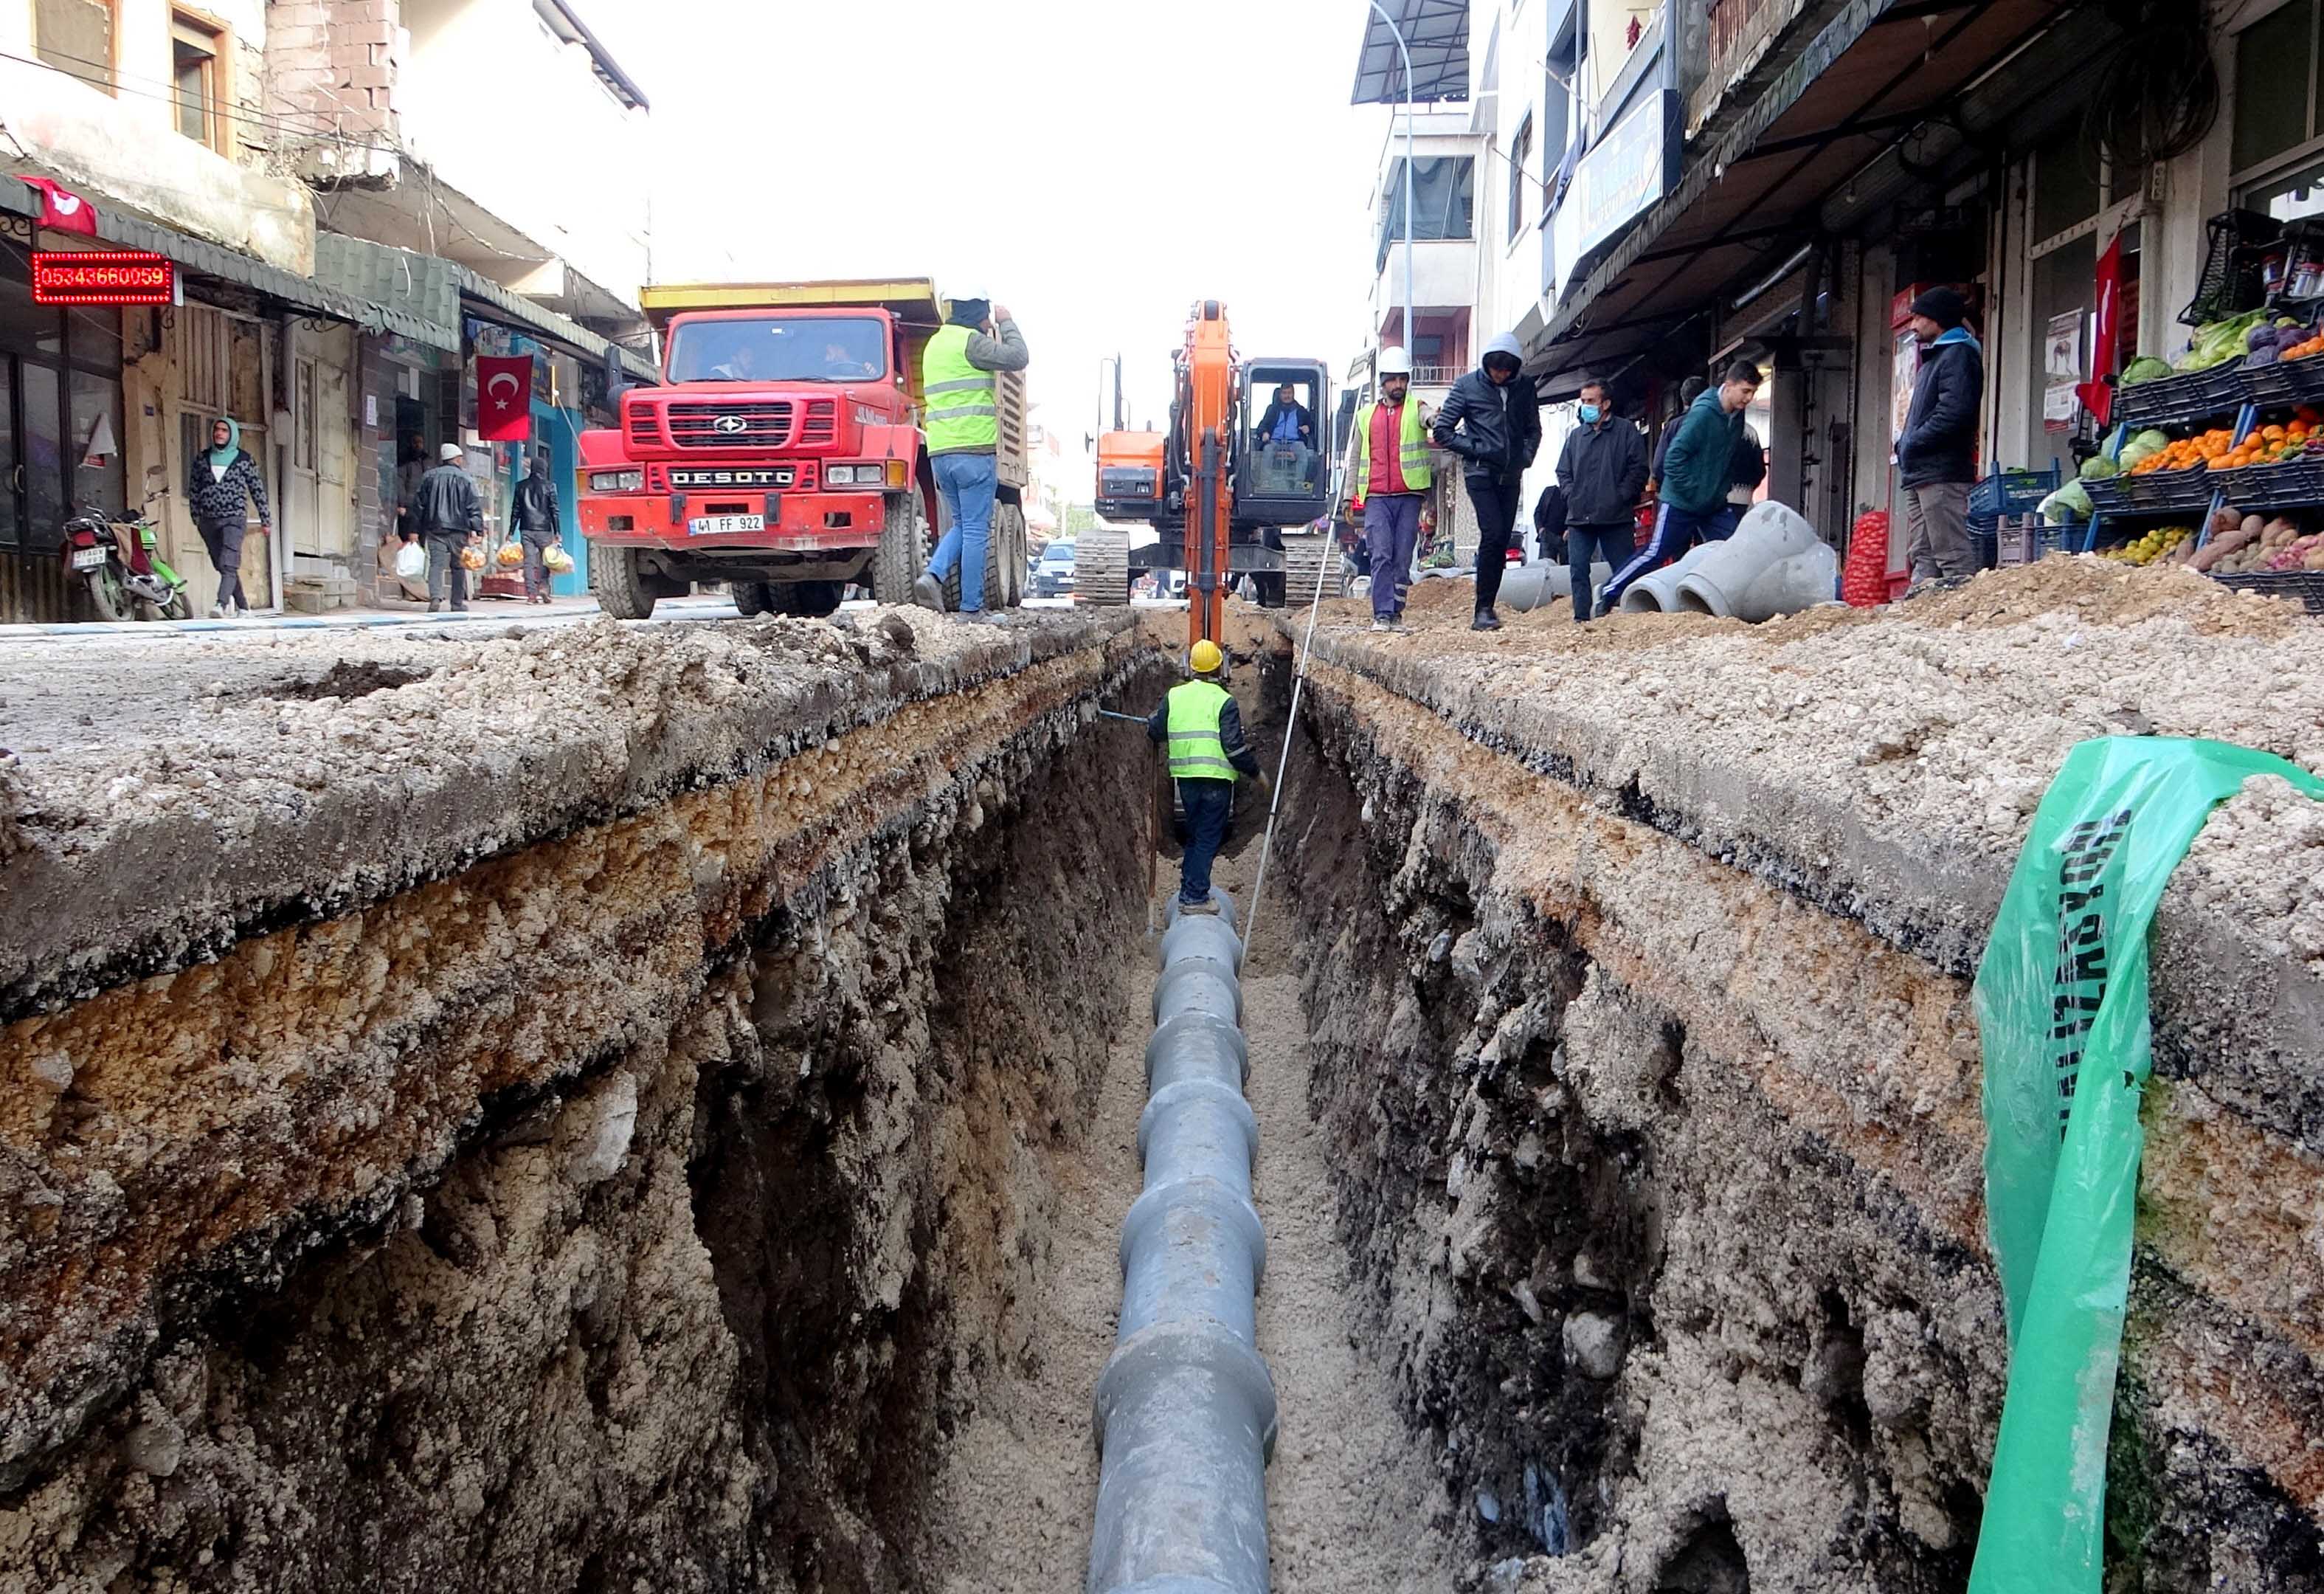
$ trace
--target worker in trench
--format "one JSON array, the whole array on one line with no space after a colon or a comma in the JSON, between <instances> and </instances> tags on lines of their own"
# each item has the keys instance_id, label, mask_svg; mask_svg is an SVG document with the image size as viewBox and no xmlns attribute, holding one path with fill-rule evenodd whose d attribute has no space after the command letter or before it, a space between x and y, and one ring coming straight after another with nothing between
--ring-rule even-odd
<instances>
[{"instance_id":1,"label":"worker in trench","mask_svg":"<svg viewBox=\"0 0 2324 1594\"><path fill-rule=\"evenodd\" d=\"M1238 777L1253 778L1264 792L1268 783L1256 756L1245 741L1238 703L1222 683L1225 660L1217 644L1205 638L1194 644L1187 661L1193 678L1173 688L1147 723L1149 740L1167 746L1169 774L1176 782L1186 820L1178 900L1180 913L1215 913L1218 910L1212 893L1211 867L1227 830Z\"/></svg>"}]
</instances>

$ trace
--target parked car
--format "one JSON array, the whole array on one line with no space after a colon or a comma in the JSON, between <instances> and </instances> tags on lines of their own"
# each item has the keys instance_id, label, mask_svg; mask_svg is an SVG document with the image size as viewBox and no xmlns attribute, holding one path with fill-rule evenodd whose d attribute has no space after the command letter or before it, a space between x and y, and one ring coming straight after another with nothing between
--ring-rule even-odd
<instances>
[{"instance_id":1,"label":"parked car","mask_svg":"<svg viewBox=\"0 0 2324 1594\"><path fill-rule=\"evenodd\" d=\"M1045 598L1071 596L1074 589L1075 569L1074 544L1070 539L1051 542L1043 551L1034 570L1032 596Z\"/></svg>"}]
</instances>

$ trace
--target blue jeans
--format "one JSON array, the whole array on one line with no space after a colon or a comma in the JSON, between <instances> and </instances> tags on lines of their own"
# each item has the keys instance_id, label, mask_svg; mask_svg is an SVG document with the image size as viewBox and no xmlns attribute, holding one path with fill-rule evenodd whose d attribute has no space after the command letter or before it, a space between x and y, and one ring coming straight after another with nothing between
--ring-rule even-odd
<instances>
[{"instance_id":1,"label":"blue jeans","mask_svg":"<svg viewBox=\"0 0 2324 1594\"><path fill-rule=\"evenodd\" d=\"M1614 572L1599 599L1598 608L1609 612L1618 607L1621 595L1631 583L1683 553L1697 541L1716 540L1715 524L1726 506L1721 504L1704 513L1690 512L1664 502L1658 509L1654 530L1644 548Z\"/></svg>"},{"instance_id":2,"label":"blue jeans","mask_svg":"<svg viewBox=\"0 0 2324 1594\"><path fill-rule=\"evenodd\" d=\"M1186 838L1183 848L1180 903L1200 904L1211 900L1211 866L1222 841L1232 810L1235 783L1230 780L1189 777L1176 783L1185 815Z\"/></svg>"},{"instance_id":3,"label":"blue jeans","mask_svg":"<svg viewBox=\"0 0 2324 1594\"><path fill-rule=\"evenodd\" d=\"M1376 619L1391 619L1401 614L1411 579L1411 567L1418 535L1422 496L1416 494L1379 495L1368 498L1363 514L1371 571L1370 596Z\"/></svg>"},{"instance_id":4,"label":"blue jeans","mask_svg":"<svg viewBox=\"0 0 2324 1594\"><path fill-rule=\"evenodd\" d=\"M1633 523L1624 522L1591 525L1569 525L1565 533L1572 585L1572 616L1577 623L1588 620L1592 613L1592 566L1601 557L1612 573L1624 568L1635 552L1635 533Z\"/></svg>"},{"instance_id":5,"label":"blue jeans","mask_svg":"<svg viewBox=\"0 0 2324 1594\"><path fill-rule=\"evenodd\" d=\"M952 522L933 552L927 571L941 582L951 576L956 565L960 570L960 612L973 613L982 611L990 528L996 495L997 464L994 455L961 453L936 456L933 461L935 479Z\"/></svg>"}]
</instances>

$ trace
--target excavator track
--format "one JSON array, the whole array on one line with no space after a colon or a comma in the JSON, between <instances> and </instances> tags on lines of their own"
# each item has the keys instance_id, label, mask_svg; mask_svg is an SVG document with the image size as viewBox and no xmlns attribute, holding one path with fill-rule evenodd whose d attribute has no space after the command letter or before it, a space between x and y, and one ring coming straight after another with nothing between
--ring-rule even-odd
<instances>
[{"instance_id":1,"label":"excavator track","mask_svg":"<svg viewBox=\"0 0 2324 1594\"><path fill-rule=\"evenodd\" d=\"M1280 536L1286 564L1285 604L1288 607L1303 607L1316 598L1320 578L1323 598L1335 598L1343 595L1344 576L1335 539L1326 533L1295 533L1286 531Z\"/></svg>"},{"instance_id":2,"label":"excavator track","mask_svg":"<svg viewBox=\"0 0 2324 1594\"><path fill-rule=\"evenodd\" d=\"M1126 607L1129 603L1128 533L1111 529L1091 529L1081 532L1075 541L1074 565L1074 595L1076 604L1102 607Z\"/></svg>"}]
</instances>

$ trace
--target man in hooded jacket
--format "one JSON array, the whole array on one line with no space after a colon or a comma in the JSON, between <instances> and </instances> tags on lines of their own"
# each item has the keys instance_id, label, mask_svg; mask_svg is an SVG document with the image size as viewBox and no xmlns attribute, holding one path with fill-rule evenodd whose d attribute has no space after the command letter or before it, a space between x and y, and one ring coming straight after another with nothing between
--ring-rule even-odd
<instances>
[{"instance_id":1,"label":"man in hooded jacket","mask_svg":"<svg viewBox=\"0 0 2324 1594\"><path fill-rule=\"evenodd\" d=\"M1921 363L1903 431L1895 441L1895 459L1906 501L1910 569L1914 581L1974 575L1978 565L1967 527L1968 498L1976 476L1976 450L1984 379L1981 347L1964 324L1966 304L1960 292L1940 285L1923 292L1910 305L1910 327L1922 346Z\"/></svg>"},{"instance_id":2,"label":"man in hooded jacket","mask_svg":"<svg viewBox=\"0 0 2324 1594\"><path fill-rule=\"evenodd\" d=\"M221 416L213 422L210 449L189 460L187 506L218 577L217 598L209 612L211 617L228 617L249 610L238 574L246 529L245 500L256 512L263 538L271 538L271 514L264 484L251 455L241 448L238 422Z\"/></svg>"},{"instance_id":3,"label":"man in hooded jacket","mask_svg":"<svg viewBox=\"0 0 2324 1594\"><path fill-rule=\"evenodd\" d=\"M548 605L549 600L550 576L545 562L548 549L561 542L560 509L546 454L529 455L527 473L515 489L514 512L524 554L524 575L527 604Z\"/></svg>"},{"instance_id":4,"label":"man in hooded jacket","mask_svg":"<svg viewBox=\"0 0 2324 1594\"><path fill-rule=\"evenodd\" d=\"M1435 446L1462 457L1464 482L1479 521L1473 630L1499 629L1495 606L1518 507L1525 471L1532 465L1543 437L1535 385L1520 376L1522 362L1517 339L1505 332L1488 342L1478 370L1464 374L1454 385L1436 415L1431 437Z\"/></svg>"}]
</instances>

